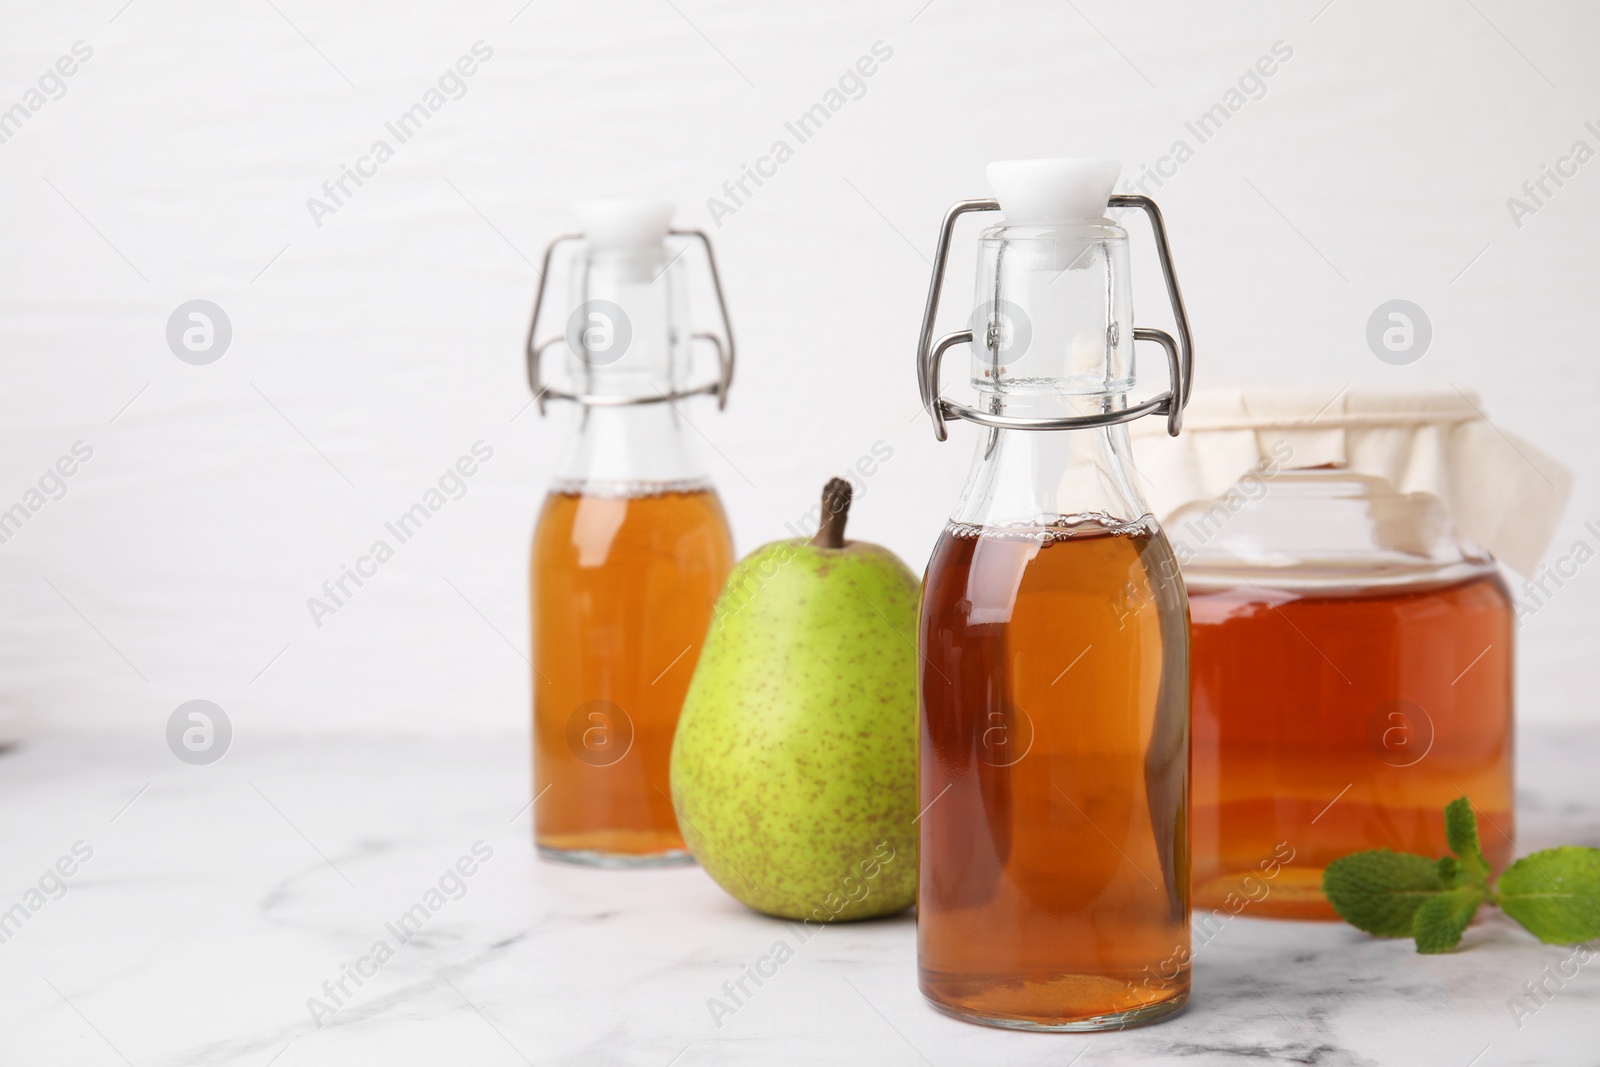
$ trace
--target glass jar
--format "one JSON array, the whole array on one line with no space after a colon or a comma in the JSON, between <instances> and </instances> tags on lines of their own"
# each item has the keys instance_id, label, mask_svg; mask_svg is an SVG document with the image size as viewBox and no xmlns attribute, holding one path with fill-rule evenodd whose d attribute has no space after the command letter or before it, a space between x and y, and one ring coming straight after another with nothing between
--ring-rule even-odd
<instances>
[{"instance_id":1,"label":"glass jar","mask_svg":"<svg viewBox=\"0 0 1600 1067\"><path fill-rule=\"evenodd\" d=\"M1333 463L1298 469L1290 442L1279 438L1250 472L1221 497L1180 507L1167 523L1189 592L1192 624L1193 880L1195 908L1217 913L1290 918L1335 918L1320 889L1328 862L1352 852L1378 847L1436 856L1447 852L1442 811L1447 803L1465 793L1479 811L1484 852L1498 870L1513 852L1513 697L1514 623L1511 600L1491 554L1461 534L1438 495L1396 490L1388 480Z\"/></svg>"}]
</instances>

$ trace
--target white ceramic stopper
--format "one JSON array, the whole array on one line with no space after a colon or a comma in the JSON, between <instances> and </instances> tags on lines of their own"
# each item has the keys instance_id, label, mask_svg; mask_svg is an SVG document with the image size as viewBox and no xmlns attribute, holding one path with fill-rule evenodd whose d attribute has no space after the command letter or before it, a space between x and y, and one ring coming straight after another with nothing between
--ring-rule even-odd
<instances>
[{"instance_id":1,"label":"white ceramic stopper","mask_svg":"<svg viewBox=\"0 0 1600 1067\"><path fill-rule=\"evenodd\" d=\"M1056 225L1103 217L1121 169L1120 161L1106 159L1061 158L991 162L986 169L986 175L1009 225Z\"/></svg>"},{"instance_id":2,"label":"white ceramic stopper","mask_svg":"<svg viewBox=\"0 0 1600 1067\"><path fill-rule=\"evenodd\" d=\"M575 206L579 224L593 250L600 251L644 250L661 247L670 227L673 205L661 200L631 199L599 199L580 202Z\"/></svg>"}]
</instances>

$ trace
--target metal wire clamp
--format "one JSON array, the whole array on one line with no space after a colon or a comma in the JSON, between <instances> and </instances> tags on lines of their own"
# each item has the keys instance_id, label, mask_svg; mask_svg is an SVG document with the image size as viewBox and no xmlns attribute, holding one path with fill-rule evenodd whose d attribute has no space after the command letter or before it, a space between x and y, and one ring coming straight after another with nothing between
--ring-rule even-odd
<instances>
[{"instance_id":1,"label":"metal wire clamp","mask_svg":"<svg viewBox=\"0 0 1600 1067\"><path fill-rule=\"evenodd\" d=\"M1101 414L1044 418L1007 416L984 412L939 396L939 374L943 356L949 348L974 341L971 329L952 332L934 342L932 338L955 223L963 214L1001 210L997 199L990 198L959 201L948 210L943 221L933 263L932 278L921 327L917 356L918 383L923 406L931 414L936 441L947 440L947 419L958 418L994 428L1045 430L1096 428L1127 422L1148 414L1166 415L1168 434L1176 437L1180 433L1182 413L1192 389L1193 361L1191 332L1172 262L1168 240L1160 210L1151 198L1140 195L1115 195L1108 200L1111 208L1135 208L1144 212L1150 222L1178 334L1178 339L1158 328L1134 328L1134 339L1159 343L1167 355L1170 389L1138 405Z\"/></svg>"},{"instance_id":2,"label":"metal wire clamp","mask_svg":"<svg viewBox=\"0 0 1600 1067\"><path fill-rule=\"evenodd\" d=\"M699 395L712 395L717 398L719 411L725 408L735 366L735 346L720 277L711 243L704 231L671 229L667 236L697 239L704 247L722 327L721 336L708 331L691 332L691 341L709 341L717 352L719 375L713 382L668 393L660 392L654 395L624 396L567 392L541 382L541 364L546 349L565 340L565 334L554 334L535 340L555 249L564 242L585 239L582 231L561 232L551 238L544 252L532 314L525 344L528 380L540 413L544 416L546 400L565 400L589 406L626 406L675 401Z\"/></svg>"}]
</instances>

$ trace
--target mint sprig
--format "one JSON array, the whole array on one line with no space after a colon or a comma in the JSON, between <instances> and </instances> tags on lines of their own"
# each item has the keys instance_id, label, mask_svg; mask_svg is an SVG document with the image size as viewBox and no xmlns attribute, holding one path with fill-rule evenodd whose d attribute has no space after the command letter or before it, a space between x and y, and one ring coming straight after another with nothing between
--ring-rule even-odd
<instances>
[{"instance_id":1,"label":"mint sprig","mask_svg":"<svg viewBox=\"0 0 1600 1067\"><path fill-rule=\"evenodd\" d=\"M1476 818L1469 800L1463 795L1445 808L1446 839L1454 855L1436 859L1384 849L1353 853L1329 864L1323 875L1323 891L1340 917L1363 931L1382 937L1413 937L1420 953L1432 954L1452 951L1484 902L1494 904L1545 943L1572 944L1600 936L1600 849L1568 846L1534 852L1509 866L1493 886L1488 882L1491 871L1480 846Z\"/></svg>"}]
</instances>

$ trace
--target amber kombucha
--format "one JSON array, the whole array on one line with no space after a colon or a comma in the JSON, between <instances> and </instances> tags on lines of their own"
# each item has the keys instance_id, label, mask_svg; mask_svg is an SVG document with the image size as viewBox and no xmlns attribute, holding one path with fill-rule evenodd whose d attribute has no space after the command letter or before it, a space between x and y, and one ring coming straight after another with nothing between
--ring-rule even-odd
<instances>
[{"instance_id":1,"label":"amber kombucha","mask_svg":"<svg viewBox=\"0 0 1600 1067\"><path fill-rule=\"evenodd\" d=\"M1189 988L1189 859L1187 853L1187 617L1182 586L1166 538L1152 527L1085 521L1043 528L950 526L936 548L925 577L921 623L920 844L918 906L919 967L922 991L936 1006L954 1015L1020 1028L1089 1029L1156 1018L1182 1005Z\"/></svg>"},{"instance_id":2,"label":"amber kombucha","mask_svg":"<svg viewBox=\"0 0 1600 1067\"><path fill-rule=\"evenodd\" d=\"M580 861L622 865L689 860L670 801L669 760L675 725L706 634L714 603L732 566L732 547L717 494L699 485L668 491L604 493L556 490L547 497L536 531L531 560L536 840L542 852Z\"/></svg>"},{"instance_id":3,"label":"amber kombucha","mask_svg":"<svg viewBox=\"0 0 1600 1067\"><path fill-rule=\"evenodd\" d=\"M1506 590L1492 567L1460 578L1361 588L1279 589L1260 582L1211 587L1190 574L1192 619L1195 907L1291 918L1335 918L1320 890L1322 870L1332 860L1360 849L1384 848L1436 856L1446 853L1442 808L1465 793L1480 812L1480 836L1489 861L1499 870L1512 854L1512 614ZM1260 878L1266 860L1292 852L1293 858L1271 878Z\"/></svg>"}]
</instances>

